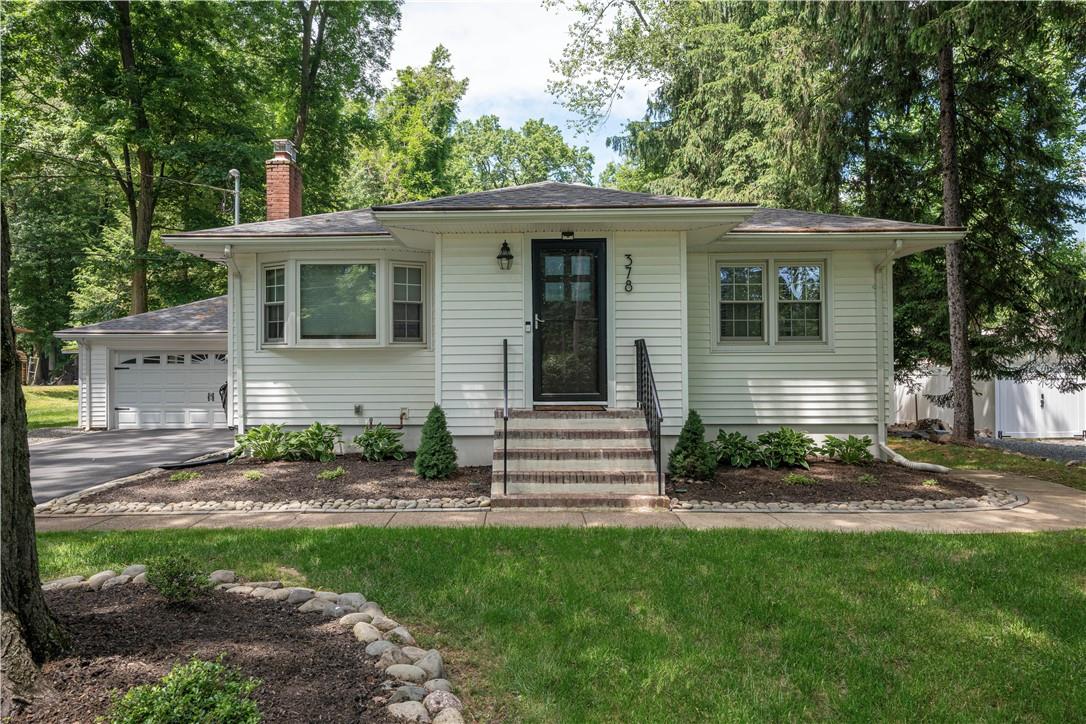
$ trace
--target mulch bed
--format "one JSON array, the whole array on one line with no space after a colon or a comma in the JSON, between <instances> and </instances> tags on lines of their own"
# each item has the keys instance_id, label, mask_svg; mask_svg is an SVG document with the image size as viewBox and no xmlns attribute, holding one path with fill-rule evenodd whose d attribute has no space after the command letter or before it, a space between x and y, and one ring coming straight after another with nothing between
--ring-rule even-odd
<instances>
[{"instance_id":1,"label":"mulch bed","mask_svg":"<svg viewBox=\"0 0 1086 724\"><path fill-rule=\"evenodd\" d=\"M256 677L263 682L253 695L265 721L302 722L389 722L382 706L373 702L373 696L386 693L378 686L385 678L364 653L364 647L334 621L315 614L302 614L280 603L213 591L190 608L169 605L148 586L128 584L101 591L78 589L46 592L47 601L72 636L72 649L64 656L46 663L42 673L54 693L15 713L13 722L92 722L106 713L115 696L134 686L156 682L175 665L196 656L210 661L224 654L224 663L237 667L246 677Z\"/></svg>"},{"instance_id":2,"label":"mulch bed","mask_svg":"<svg viewBox=\"0 0 1086 724\"><path fill-rule=\"evenodd\" d=\"M874 500L905 500L916 498L927 500L943 500L959 497L978 497L988 492L985 488L972 482L946 475L912 470L893 464L880 462L853 466L830 462L814 462L809 471L798 468L769 469L764 467L753 467L745 469L726 467L719 468L713 481L704 483L690 482L668 483L668 494L680 500L704 500L724 502L738 502L742 501L811 503ZM800 484L784 482L783 478L792 472L814 478L818 482ZM865 475L874 476L875 482L859 479ZM936 480L936 486L923 485L925 480Z\"/></svg>"},{"instance_id":3,"label":"mulch bed","mask_svg":"<svg viewBox=\"0 0 1086 724\"><path fill-rule=\"evenodd\" d=\"M83 498L81 502L99 503L136 501L159 502L247 500L265 502L335 498L354 499L405 498L465 498L489 495L491 474L490 467L463 467L446 480L424 480L413 471L413 455L402 461L369 462L354 454L340 455L331 463L304 461L266 463L245 459L185 469L200 475L197 479L171 482L170 478L177 470L165 471ZM317 477L319 472L342 467L346 473L335 480L322 480ZM264 475L260 480L246 480L244 473L256 470Z\"/></svg>"}]
</instances>

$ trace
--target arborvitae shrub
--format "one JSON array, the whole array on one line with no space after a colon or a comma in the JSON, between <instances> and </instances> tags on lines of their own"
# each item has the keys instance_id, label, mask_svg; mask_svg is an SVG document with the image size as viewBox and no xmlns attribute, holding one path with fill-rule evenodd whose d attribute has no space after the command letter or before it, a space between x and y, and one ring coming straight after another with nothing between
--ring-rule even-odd
<instances>
[{"instance_id":1,"label":"arborvitae shrub","mask_svg":"<svg viewBox=\"0 0 1086 724\"><path fill-rule=\"evenodd\" d=\"M415 471L424 479L438 479L447 477L457 470L457 455L451 434L448 429L444 413L440 405L435 405L429 413L422 429L421 440L415 457Z\"/></svg>"}]
</instances>

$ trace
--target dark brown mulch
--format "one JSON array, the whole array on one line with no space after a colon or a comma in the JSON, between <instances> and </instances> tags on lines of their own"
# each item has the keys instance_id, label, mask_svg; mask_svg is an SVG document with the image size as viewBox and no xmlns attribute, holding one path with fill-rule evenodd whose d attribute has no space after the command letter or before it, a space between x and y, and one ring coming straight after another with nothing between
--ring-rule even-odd
<instances>
[{"instance_id":1,"label":"dark brown mulch","mask_svg":"<svg viewBox=\"0 0 1086 724\"><path fill-rule=\"evenodd\" d=\"M408 499L454 497L465 498L489 495L491 472L490 467L463 467L446 480L424 480L413 471L413 457L400 461L368 462L356 454L340 455L331 464L306 461L264 463L247 459L186 469L200 475L195 480L171 481L170 476L179 471L165 471L88 496L81 501L94 503L124 501L159 502L245 500L265 502L336 498L355 499L404 498ZM317 473L342 466L344 475L334 480L320 480ZM244 473L256 470L264 475L260 480L246 480Z\"/></svg>"},{"instance_id":2,"label":"dark brown mulch","mask_svg":"<svg viewBox=\"0 0 1086 724\"><path fill-rule=\"evenodd\" d=\"M814 462L809 471L798 468L769 469L764 467L753 467L746 469L723 467L718 470L713 482L668 484L668 494L681 500L705 500L725 502L753 501L758 502L796 502L808 503L871 500L905 500L913 498L939 500L961 497L978 497L988 492L982 486L951 476L912 470L891 463L876 462L869 465L847 465L831 462ZM816 483L786 483L783 478L790 473L801 474L817 479ZM925 480L936 480L937 486L923 485ZM874 476L875 482L860 479L864 475ZM686 488L685 492L677 492L677 488Z\"/></svg>"},{"instance_id":3,"label":"dark brown mulch","mask_svg":"<svg viewBox=\"0 0 1086 724\"><path fill-rule=\"evenodd\" d=\"M284 604L214 591L188 609L168 605L147 585L121 585L99 592L83 589L46 592L47 601L72 636L72 650L43 666L43 675L54 693L15 714L13 722L92 722L107 712L114 696L136 685L155 683L177 663L187 662L193 655L209 661L224 654L224 662L263 682L253 695L265 721L300 722L388 722L388 718L373 696L387 694L379 686L384 677L351 634L334 621L315 614L301 614Z\"/></svg>"}]
</instances>

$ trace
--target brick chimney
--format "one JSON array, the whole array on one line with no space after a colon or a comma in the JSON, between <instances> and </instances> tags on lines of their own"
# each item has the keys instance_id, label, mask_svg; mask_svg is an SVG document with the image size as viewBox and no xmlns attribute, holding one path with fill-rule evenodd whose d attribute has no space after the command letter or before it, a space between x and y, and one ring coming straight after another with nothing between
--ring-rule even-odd
<instances>
[{"instance_id":1,"label":"brick chimney","mask_svg":"<svg viewBox=\"0 0 1086 724\"><path fill-rule=\"evenodd\" d=\"M296 150L292 141L288 139L277 139L272 141L274 152L273 157L265 162L266 172L267 217L269 221L302 216L302 177L301 170L296 162Z\"/></svg>"}]
</instances>

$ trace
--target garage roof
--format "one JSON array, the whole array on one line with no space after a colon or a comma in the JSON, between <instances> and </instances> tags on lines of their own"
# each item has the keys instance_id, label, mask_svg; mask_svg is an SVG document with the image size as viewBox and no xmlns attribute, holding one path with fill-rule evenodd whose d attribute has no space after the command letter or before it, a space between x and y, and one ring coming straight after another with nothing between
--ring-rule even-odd
<instances>
[{"instance_id":1,"label":"garage roof","mask_svg":"<svg viewBox=\"0 0 1086 724\"><path fill-rule=\"evenodd\" d=\"M58 331L55 335L66 337L90 334L136 334L181 333L193 334L226 333L228 316L226 295L208 299L88 325Z\"/></svg>"}]
</instances>

